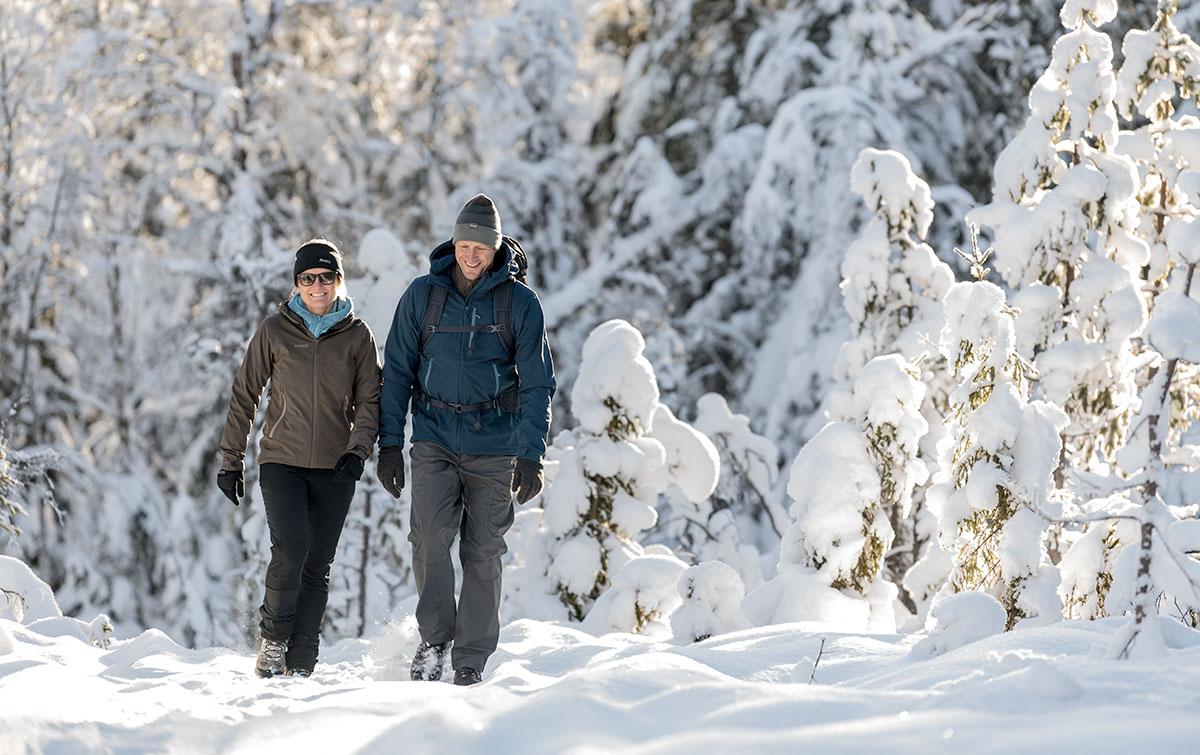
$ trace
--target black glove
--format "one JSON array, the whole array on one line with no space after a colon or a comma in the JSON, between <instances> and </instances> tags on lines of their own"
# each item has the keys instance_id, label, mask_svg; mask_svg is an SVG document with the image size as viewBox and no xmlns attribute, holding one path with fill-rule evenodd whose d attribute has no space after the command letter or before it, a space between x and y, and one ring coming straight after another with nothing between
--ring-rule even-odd
<instances>
[{"instance_id":1,"label":"black glove","mask_svg":"<svg viewBox=\"0 0 1200 755\"><path fill-rule=\"evenodd\" d=\"M377 465L377 477L387 492L398 499L405 482L405 478L402 446L380 447Z\"/></svg>"},{"instance_id":2,"label":"black glove","mask_svg":"<svg viewBox=\"0 0 1200 755\"><path fill-rule=\"evenodd\" d=\"M364 466L364 462L362 458L353 453L347 452L340 457L333 471L333 480L337 482L355 482L359 480L362 474Z\"/></svg>"},{"instance_id":3,"label":"black glove","mask_svg":"<svg viewBox=\"0 0 1200 755\"><path fill-rule=\"evenodd\" d=\"M232 501L236 507L240 503L239 499L245 496L243 471L239 470L221 470L217 476L217 484L220 490Z\"/></svg>"},{"instance_id":4,"label":"black glove","mask_svg":"<svg viewBox=\"0 0 1200 755\"><path fill-rule=\"evenodd\" d=\"M542 490L543 484L542 466L539 462L518 457L515 464L512 486L519 504L524 504L534 497Z\"/></svg>"}]
</instances>

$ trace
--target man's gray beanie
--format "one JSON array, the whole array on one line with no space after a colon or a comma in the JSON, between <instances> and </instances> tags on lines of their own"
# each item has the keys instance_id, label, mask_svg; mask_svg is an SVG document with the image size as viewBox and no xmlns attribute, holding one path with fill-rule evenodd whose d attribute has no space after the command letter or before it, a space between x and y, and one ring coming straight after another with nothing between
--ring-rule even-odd
<instances>
[{"instance_id":1,"label":"man's gray beanie","mask_svg":"<svg viewBox=\"0 0 1200 755\"><path fill-rule=\"evenodd\" d=\"M480 193L471 198L460 211L455 223L452 242L471 241L483 244L498 250L501 244L502 234L500 217L492 200L484 194Z\"/></svg>"}]
</instances>

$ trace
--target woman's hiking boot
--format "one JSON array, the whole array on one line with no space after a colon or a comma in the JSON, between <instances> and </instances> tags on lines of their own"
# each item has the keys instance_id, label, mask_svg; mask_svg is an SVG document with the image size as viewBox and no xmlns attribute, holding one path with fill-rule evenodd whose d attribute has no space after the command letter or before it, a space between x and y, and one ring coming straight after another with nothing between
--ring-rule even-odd
<instances>
[{"instance_id":1,"label":"woman's hiking boot","mask_svg":"<svg viewBox=\"0 0 1200 755\"><path fill-rule=\"evenodd\" d=\"M268 678L285 675L286 670L285 657L287 648L285 643L268 639L264 637L261 642L255 668L256 673L259 677Z\"/></svg>"}]
</instances>

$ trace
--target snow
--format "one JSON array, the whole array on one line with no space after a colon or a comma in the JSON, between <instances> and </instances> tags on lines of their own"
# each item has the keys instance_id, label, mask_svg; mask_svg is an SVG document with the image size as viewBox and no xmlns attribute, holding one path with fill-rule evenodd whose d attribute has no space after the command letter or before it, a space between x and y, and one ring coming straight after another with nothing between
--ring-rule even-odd
<instances>
[{"instance_id":1,"label":"snow","mask_svg":"<svg viewBox=\"0 0 1200 755\"><path fill-rule=\"evenodd\" d=\"M750 624L739 607L745 595L745 587L737 571L730 566L719 561L707 561L687 568L679 579L678 592L682 599L681 605L670 615L670 623L675 640L683 644L699 641L721 633L749 628Z\"/></svg>"},{"instance_id":2,"label":"snow","mask_svg":"<svg viewBox=\"0 0 1200 755\"><path fill-rule=\"evenodd\" d=\"M1167 359L1180 359L1195 364L1200 363L1200 302L1178 291L1166 291L1158 296L1154 312L1144 332L1144 336L1149 343Z\"/></svg>"},{"instance_id":3,"label":"snow","mask_svg":"<svg viewBox=\"0 0 1200 755\"><path fill-rule=\"evenodd\" d=\"M927 654L922 635L844 633L812 622L733 631L695 644L619 633L595 637L570 626L524 619L505 626L482 685L470 688L404 680L417 637L411 616L389 625L372 640L345 640L329 648L312 678L261 680L252 675L253 656L230 648L185 649L154 630L119 640L107 651L68 637L49 637L12 621L0 620L0 637L11 636L12 651L0 657L0 699L5 700L0 745L2 752L243 752L280 751L346 753L406 752L535 753L616 751L697 753L879 750L901 753L984 751L1188 751L1200 735L1200 633L1177 626L1164 634L1172 649L1165 658L1110 662L1101 654L1122 621L1072 622L1012 633L991 633L999 608L976 593L943 600L936 621L941 653Z\"/></svg>"},{"instance_id":4,"label":"snow","mask_svg":"<svg viewBox=\"0 0 1200 755\"><path fill-rule=\"evenodd\" d=\"M613 414L604 405L605 399L610 399L624 408L631 420L635 420L641 428L648 428L658 404L659 393L653 367L643 354L645 342L640 332L624 320L611 320L596 326L584 343L578 378L572 387L571 398L572 409L584 430L595 435L602 434Z\"/></svg>"},{"instance_id":5,"label":"snow","mask_svg":"<svg viewBox=\"0 0 1200 755\"><path fill-rule=\"evenodd\" d=\"M1183 285L1200 257L1200 118L1189 93L1200 79L1199 11L1165 4L1159 30L1134 29L1115 1L14 3L0 17L14 76L0 90L15 105L0 270L18 296L0 328L0 752L321 752L1190 751L1200 737L1199 302ZM315 678L258 680L249 644L267 556L268 526L250 464L246 505L232 510L210 483L229 374L251 330L286 289L294 241L328 233L345 249L356 310L383 345L399 293L426 267L462 200L486 190L504 206L504 227L526 243L561 388L543 492L508 533L500 649L474 690L406 681L417 636L402 500L385 499L367 471L332 576L326 642ZM992 166L993 199L967 222L990 228L996 282L958 283L946 261L965 233L962 215L980 201ZM165 7L180 11L179 29L225 28L228 34L160 34ZM1143 520L1154 524L1148 577L1141 578ZM982 592L953 593L967 565ZM1134 483L1156 482L1163 498L1144 503ZM1153 614L1135 639L1135 605Z\"/></svg>"},{"instance_id":6,"label":"snow","mask_svg":"<svg viewBox=\"0 0 1200 755\"><path fill-rule=\"evenodd\" d=\"M662 444L665 450L667 469L671 482L679 486L689 501L699 502L712 495L716 487L720 470L719 451L707 436L690 425L677 419L671 410L664 404L659 404L652 418L649 435Z\"/></svg>"},{"instance_id":7,"label":"snow","mask_svg":"<svg viewBox=\"0 0 1200 755\"><path fill-rule=\"evenodd\" d=\"M62 612L49 585L35 575L25 563L13 557L0 555L0 586L5 590L1 595L6 601L0 605L0 619L7 619L22 622L27 622L58 617L62 617Z\"/></svg>"},{"instance_id":8,"label":"snow","mask_svg":"<svg viewBox=\"0 0 1200 755\"><path fill-rule=\"evenodd\" d=\"M1096 26L1101 26L1112 21L1117 16L1117 0L1066 0L1060 11L1060 19L1063 25L1068 28L1078 28L1085 20Z\"/></svg>"},{"instance_id":9,"label":"snow","mask_svg":"<svg viewBox=\"0 0 1200 755\"><path fill-rule=\"evenodd\" d=\"M969 591L955 594L944 594L933 600L926 626L929 635L915 643L910 651L910 658L924 659L942 655L967 645L1003 632L1006 618L1005 609L992 597L983 593Z\"/></svg>"}]
</instances>

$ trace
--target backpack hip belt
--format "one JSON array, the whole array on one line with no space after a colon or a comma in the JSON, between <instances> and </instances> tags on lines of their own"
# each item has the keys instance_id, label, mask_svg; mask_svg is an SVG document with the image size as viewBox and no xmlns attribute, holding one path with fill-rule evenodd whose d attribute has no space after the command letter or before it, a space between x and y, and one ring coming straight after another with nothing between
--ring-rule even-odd
<instances>
[{"instance_id":1,"label":"backpack hip belt","mask_svg":"<svg viewBox=\"0 0 1200 755\"><path fill-rule=\"evenodd\" d=\"M469 404L461 404L450 402L444 402L430 396L422 389L418 387L414 396L414 400L419 403L426 403L436 408L456 414L476 413L491 409L496 409L504 412L515 413L519 408L519 395L517 389L514 385L506 390L499 396L488 401Z\"/></svg>"}]
</instances>

